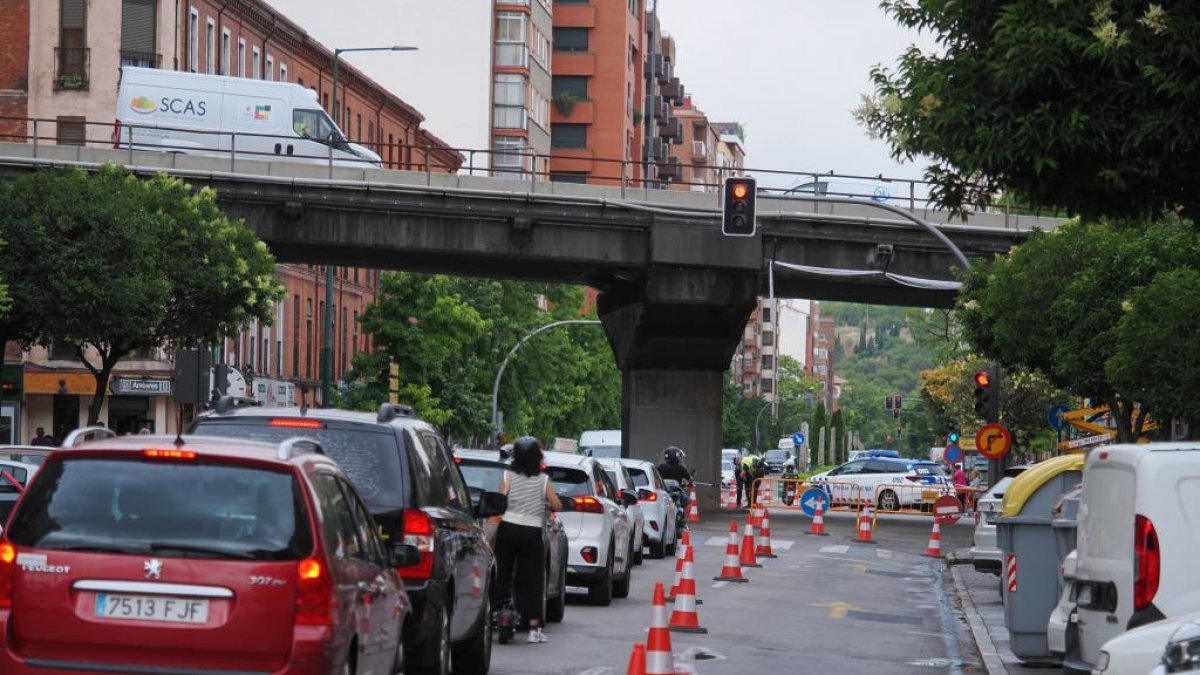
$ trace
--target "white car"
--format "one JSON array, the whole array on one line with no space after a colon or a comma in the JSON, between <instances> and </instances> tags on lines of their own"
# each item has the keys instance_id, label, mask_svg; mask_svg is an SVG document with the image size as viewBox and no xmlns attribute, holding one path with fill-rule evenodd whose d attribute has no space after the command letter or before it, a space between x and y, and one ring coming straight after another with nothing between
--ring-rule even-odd
<instances>
[{"instance_id":1,"label":"white car","mask_svg":"<svg viewBox=\"0 0 1200 675\"><path fill-rule=\"evenodd\" d=\"M1188 669L1167 671L1161 664L1169 644L1185 642L1194 644L1195 654L1200 655L1200 612L1185 615L1177 619L1169 619L1150 623L1117 636L1105 643L1095 667L1092 671L1093 675L1118 675L1126 673L1141 673L1194 672ZM1191 626L1188 630L1180 632L1184 626Z\"/></svg>"},{"instance_id":2,"label":"white car","mask_svg":"<svg viewBox=\"0 0 1200 675\"><path fill-rule=\"evenodd\" d=\"M733 460L723 458L721 462L721 481L722 487L727 489L732 487L736 487L736 474L734 462Z\"/></svg>"},{"instance_id":3,"label":"white car","mask_svg":"<svg viewBox=\"0 0 1200 675\"><path fill-rule=\"evenodd\" d=\"M610 604L613 597L623 598L628 596L632 573L635 541L632 518L624 506L638 502L636 494L620 492L596 459L586 456L547 452L544 456L548 474L557 494L574 499L574 510L557 513L569 540L568 585L585 586L589 589L589 598L595 604L603 606Z\"/></svg>"},{"instance_id":4,"label":"white car","mask_svg":"<svg viewBox=\"0 0 1200 675\"><path fill-rule=\"evenodd\" d=\"M620 459L605 458L599 460L602 467L616 486L619 492L630 491L639 497L638 502L630 504L625 507L633 522L633 562L636 566L642 563L645 542L646 518L642 507L638 488L627 468Z\"/></svg>"},{"instance_id":5,"label":"white car","mask_svg":"<svg viewBox=\"0 0 1200 675\"><path fill-rule=\"evenodd\" d=\"M1060 567L1060 574L1063 584L1063 589L1058 603L1049 616L1047 630L1047 650L1061 659L1065 658L1068 647L1068 633L1073 630L1075 604L1073 598L1077 555L1075 551L1071 551L1065 558Z\"/></svg>"},{"instance_id":6,"label":"white car","mask_svg":"<svg viewBox=\"0 0 1200 675\"><path fill-rule=\"evenodd\" d=\"M1169 638L1161 655L1159 665L1150 671L1149 675L1165 675L1169 673L1184 674L1193 674L1200 673L1200 615L1191 615L1185 621L1181 621ZM1176 623L1169 621L1161 623Z\"/></svg>"},{"instance_id":7,"label":"white car","mask_svg":"<svg viewBox=\"0 0 1200 675\"><path fill-rule=\"evenodd\" d=\"M995 519L999 516L1002 500L1007 487L1015 477L1029 467L1023 465L1006 468L1003 477L977 500L977 510L979 514L974 533L973 545L971 549L974 568L978 571L1000 575L1002 566L1002 554L998 546Z\"/></svg>"},{"instance_id":8,"label":"white car","mask_svg":"<svg viewBox=\"0 0 1200 675\"><path fill-rule=\"evenodd\" d=\"M1183 617L1200 607L1200 584L1196 583L1195 566L1200 554L1200 443L1161 442L1098 447L1087 455L1078 517L1076 599L1080 653L1078 660L1069 658L1063 665L1084 672L1098 665L1102 646L1120 633L1158 621Z\"/></svg>"},{"instance_id":9,"label":"white car","mask_svg":"<svg viewBox=\"0 0 1200 675\"><path fill-rule=\"evenodd\" d=\"M639 495L641 509L645 517L644 534L651 558L661 559L669 554L674 554L678 543L677 516L677 507L655 465L649 461L633 459L621 459L620 462L627 468Z\"/></svg>"},{"instance_id":10,"label":"white car","mask_svg":"<svg viewBox=\"0 0 1200 675\"><path fill-rule=\"evenodd\" d=\"M880 511L895 511L901 508L931 503L934 499L925 499L925 492L943 493L949 482L936 463L930 461L887 457L869 457L848 462L826 472L812 476L808 482L815 484L824 484L832 504L852 505L873 500ZM882 485L900 486L893 489L877 488Z\"/></svg>"}]
</instances>

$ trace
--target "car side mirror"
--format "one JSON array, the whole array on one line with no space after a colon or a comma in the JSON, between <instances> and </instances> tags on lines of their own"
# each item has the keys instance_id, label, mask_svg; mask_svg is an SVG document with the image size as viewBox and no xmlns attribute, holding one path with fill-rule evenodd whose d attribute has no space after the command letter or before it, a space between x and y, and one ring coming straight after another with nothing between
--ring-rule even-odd
<instances>
[{"instance_id":1,"label":"car side mirror","mask_svg":"<svg viewBox=\"0 0 1200 675\"><path fill-rule=\"evenodd\" d=\"M485 491L479 495L478 503L475 508L477 518L487 518L504 514L507 509L507 496L502 493L497 492Z\"/></svg>"},{"instance_id":2,"label":"car side mirror","mask_svg":"<svg viewBox=\"0 0 1200 675\"><path fill-rule=\"evenodd\" d=\"M640 488L637 492L640 499L643 500L651 499L655 493L649 489L645 488Z\"/></svg>"},{"instance_id":3,"label":"car side mirror","mask_svg":"<svg viewBox=\"0 0 1200 675\"><path fill-rule=\"evenodd\" d=\"M621 502L623 506L628 507L638 504L638 494L631 490L625 489L620 491Z\"/></svg>"},{"instance_id":4,"label":"car side mirror","mask_svg":"<svg viewBox=\"0 0 1200 675\"><path fill-rule=\"evenodd\" d=\"M396 544L390 549L389 562L392 567L409 567L420 563L421 555L416 546L409 544Z\"/></svg>"}]
</instances>

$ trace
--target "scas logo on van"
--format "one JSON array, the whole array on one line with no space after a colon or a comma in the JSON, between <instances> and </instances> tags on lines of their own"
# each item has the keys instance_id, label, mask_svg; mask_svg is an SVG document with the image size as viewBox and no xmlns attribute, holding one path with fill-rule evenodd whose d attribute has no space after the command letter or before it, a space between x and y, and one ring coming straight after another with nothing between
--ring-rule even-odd
<instances>
[{"instance_id":1,"label":"scas logo on van","mask_svg":"<svg viewBox=\"0 0 1200 675\"><path fill-rule=\"evenodd\" d=\"M206 102L180 98L163 97L157 102L145 96L136 96L130 102L131 109L141 114L149 114L158 112L199 117L206 115Z\"/></svg>"}]
</instances>

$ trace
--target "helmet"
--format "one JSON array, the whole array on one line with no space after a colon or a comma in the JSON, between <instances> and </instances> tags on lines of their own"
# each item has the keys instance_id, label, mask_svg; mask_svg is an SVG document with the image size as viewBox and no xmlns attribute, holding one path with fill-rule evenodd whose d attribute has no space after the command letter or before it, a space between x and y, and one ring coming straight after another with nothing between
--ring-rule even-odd
<instances>
[{"instance_id":1,"label":"helmet","mask_svg":"<svg viewBox=\"0 0 1200 675\"><path fill-rule=\"evenodd\" d=\"M790 472L795 471L795 466L793 462L789 460L789 461L784 464L783 470L786 472Z\"/></svg>"},{"instance_id":2,"label":"helmet","mask_svg":"<svg viewBox=\"0 0 1200 675\"><path fill-rule=\"evenodd\" d=\"M524 436L516 440L513 445L512 453L514 457L518 457L524 455L528 456L536 453L540 453L541 449L541 445L537 438L530 436Z\"/></svg>"},{"instance_id":3,"label":"helmet","mask_svg":"<svg viewBox=\"0 0 1200 675\"><path fill-rule=\"evenodd\" d=\"M685 456L683 452L679 447L671 446L664 451L664 459L667 464L679 464Z\"/></svg>"}]
</instances>

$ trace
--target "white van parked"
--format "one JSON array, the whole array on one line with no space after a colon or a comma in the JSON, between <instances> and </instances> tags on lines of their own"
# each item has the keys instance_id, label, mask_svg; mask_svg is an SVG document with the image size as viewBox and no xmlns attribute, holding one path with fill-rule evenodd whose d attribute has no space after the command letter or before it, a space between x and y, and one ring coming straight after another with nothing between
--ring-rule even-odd
<instances>
[{"instance_id":1,"label":"white van parked","mask_svg":"<svg viewBox=\"0 0 1200 675\"><path fill-rule=\"evenodd\" d=\"M380 156L348 140L320 106L315 91L292 83L124 66L121 72L113 137L114 147L187 154L229 157L235 151L237 157L265 161L290 161L323 164L372 168L381 168Z\"/></svg>"},{"instance_id":2,"label":"white van parked","mask_svg":"<svg viewBox=\"0 0 1200 675\"><path fill-rule=\"evenodd\" d=\"M1086 672L1098 664L1103 644L1127 630L1157 621L1177 618L1200 609L1200 584L1196 583L1195 566L1200 557L1200 443L1154 443L1103 447L1092 450L1086 461L1079 513L1075 597L1081 662L1065 662L1067 669Z\"/></svg>"}]
</instances>

